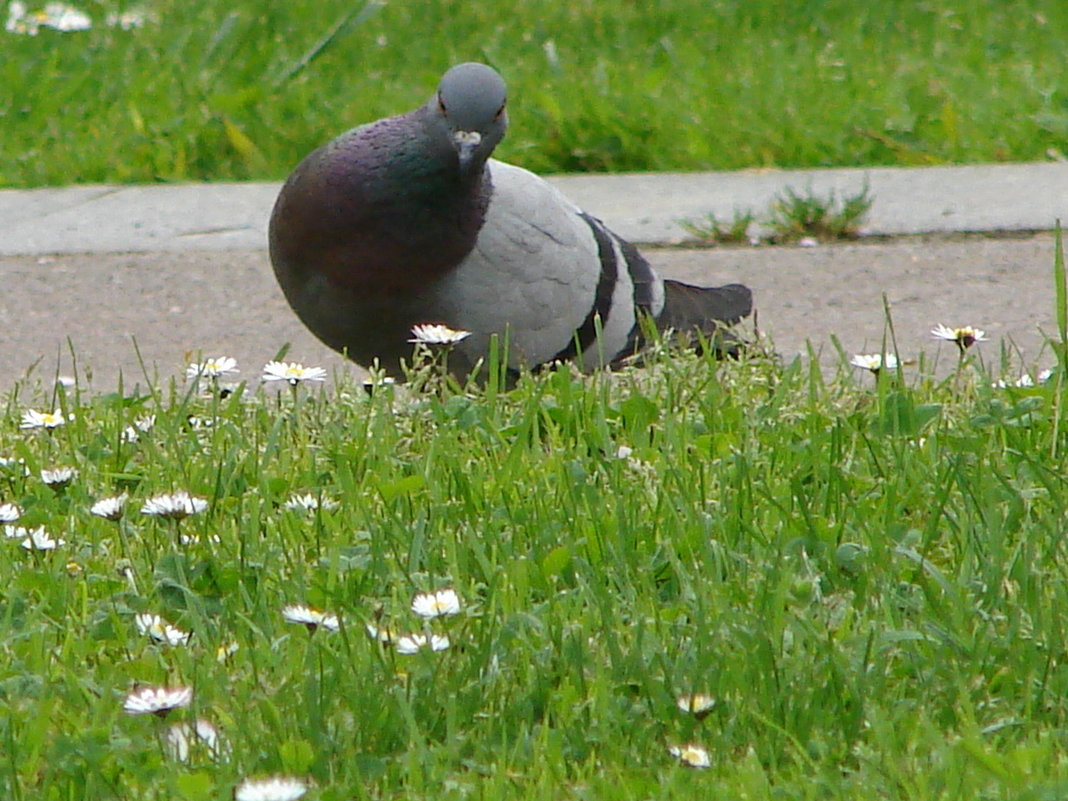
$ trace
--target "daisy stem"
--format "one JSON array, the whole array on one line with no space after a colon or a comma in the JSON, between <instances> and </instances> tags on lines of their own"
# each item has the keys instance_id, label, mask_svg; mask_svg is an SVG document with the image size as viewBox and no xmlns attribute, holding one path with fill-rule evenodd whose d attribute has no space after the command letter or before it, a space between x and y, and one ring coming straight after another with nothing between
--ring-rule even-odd
<instances>
[{"instance_id":1,"label":"daisy stem","mask_svg":"<svg viewBox=\"0 0 1068 801\"><path fill-rule=\"evenodd\" d=\"M219 405L220 401L219 386L219 379L217 375L213 375L211 379L212 395L212 412L213 430L217 430L219 421Z\"/></svg>"},{"instance_id":2,"label":"daisy stem","mask_svg":"<svg viewBox=\"0 0 1068 801\"><path fill-rule=\"evenodd\" d=\"M958 349L959 351L957 364L954 373L954 394L959 396L961 385L963 369L965 362L966 352L966 348L958 342Z\"/></svg>"},{"instance_id":3,"label":"daisy stem","mask_svg":"<svg viewBox=\"0 0 1068 801\"><path fill-rule=\"evenodd\" d=\"M302 442L300 435L301 425L300 411L301 401L298 382L290 382L292 397L291 433L295 442Z\"/></svg>"},{"instance_id":4,"label":"daisy stem","mask_svg":"<svg viewBox=\"0 0 1068 801\"><path fill-rule=\"evenodd\" d=\"M124 518L120 518L117 522L116 528L117 530L121 557L127 561L130 559L126 533L126 522Z\"/></svg>"}]
</instances>

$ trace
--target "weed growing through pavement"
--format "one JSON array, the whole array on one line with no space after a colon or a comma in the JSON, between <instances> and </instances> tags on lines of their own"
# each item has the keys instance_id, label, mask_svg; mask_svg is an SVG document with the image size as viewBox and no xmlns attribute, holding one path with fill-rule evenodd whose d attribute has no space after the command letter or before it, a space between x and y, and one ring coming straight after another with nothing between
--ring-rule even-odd
<instances>
[{"instance_id":1,"label":"weed growing through pavement","mask_svg":"<svg viewBox=\"0 0 1068 801\"><path fill-rule=\"evenodd\" d=\"M788 186L776 199L771 206L768 224L771 229L771 241L778 243L797 242L807 237L822 243L856 238L864 218L870 210L873 200L867 184L860 192L839 198L833 190L825 196L819 196L810 188L801 193Z\"/></svg>"},{"instance_id":2,"label":"weed growing through pavement","mask_svg":"<svg viewBox=\"0 0 1068 801\"><path fill-rule=\"evenodd\" d=\"M756 218L752 211L735 209L732 220L728 223L722 221L711 212L701 218L679 221L680 227L703 244L743 244L752 242L749 231Z\"/></svg>"},{"instance_id":3,"label":"weed growing through pavement","mask_svg":"<svg viewBox=\"0 0 1068 801\"><path fill-rule=\"evenodd\" d=\"M759 244L761 238L750 235L750 229L754 222L760 221L768 230L768 240L778 244L794 243L809 244L832 242L857 238L862 224L874 201L867 184L860 192L843 196L840 201L833 190L825 196L819 196L810 188L801 193L788 186L774 200L761 220L750 210L735 210L733 219L729 224L721 222L712 212L701 218L679 221L679 225L702 244Z\"/></svg>"}]
</instances>

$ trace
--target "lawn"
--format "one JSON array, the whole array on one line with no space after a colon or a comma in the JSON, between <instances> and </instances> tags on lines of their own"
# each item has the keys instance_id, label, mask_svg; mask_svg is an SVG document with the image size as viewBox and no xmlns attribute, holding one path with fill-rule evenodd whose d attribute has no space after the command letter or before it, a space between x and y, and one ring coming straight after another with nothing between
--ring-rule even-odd
<instances>
[{"instance_id":1,"label":"lawn","mask_svg":"<svg viewBox=\"0 0 1068 801\"><path fill-rule=\"evenodd\" d=\"M644 366L580 377L566 368L522 377L514 389L442 385L430 362L405 386L262 385L256 365L219 380L175 380L144 395L21 388L7 396L0 431L0 514L7 520L0 564L0 793L12 799L225 799L244 777L282 775L313 784L309 799L855 799L1053 799L1068 793L1064 733L1068 720L1065 425L1063 361L1045 375L996 387L980 342L965 350L951 376L936 381L915 365L874 373L843 366L832 376L752 350L736 362L665 351ZM188 688L168 714L132 714L169 699L134 696L146 687ZM93 504L126 495L122 516ZM1059 338L1068 325L1062 291ZM245 379L224 394L220 380Z\"/></svg>"},{"instance_id":2,"label":"lawn","mask_svg":"<svg viewBox=\"0 0 1068 801\"><path fill-rule=\"evenodd\" d=\"M787 14L778 0L663 0L657 3L535 0L509 5L485 1L361 4L335 0L303 0L267 4L245 0L146 3L146 24L129 30L105 24L114 3L88 2L78 6L94 20L91 30L64 33L42 28L36 37L0 31L0 185L23 187L65 183L280 179L308 151L348 127L411 108L427 99L443 69L462 60L484 60L499 68L510 85L511 132L499 151L502 157L543 172L725 169L1040 160L1068 151L1068 76L1063 67L1068 4L1054 0L936 2L828 0L795 4Z\"/></svg>"},{"instance_id":3,"label":"lawn","mask_svg":"<svg viewBox=\"0 0 1068 801\"><path fill-rule=\"evenodd\" d=\"M1053 269L1059 323L1049 375L991 372L997 356L973 344L945 379L926 374L925 362L872 372L843 364L830 376L801 360L785 364L758 346L731 362L666 349L623 371L580 376L564 368L521 377L516 387L450 385L426 364L407 386L262 382L258 364L219 379L177 377L142 394L22 385L4 397L0 430L0 794L11 799L229 799L249 777L291 776L313 801L761 799L1053 799L1068 796L1068 575L1065 571L1068 305L1062 253ZM1063 3L810 3L793 15L772 1L557 2L361 5L357 4L155 3L144 26L126 30L103 23L114 6L89 2L90 31L0 34L0 185L280 178L304 152L343 128L421 103L447 65L474 57L498 65L510 83L513 127L500 155L541 171L931 163L1043 158L1068 147Z\"/></svg>"}]
</instances>

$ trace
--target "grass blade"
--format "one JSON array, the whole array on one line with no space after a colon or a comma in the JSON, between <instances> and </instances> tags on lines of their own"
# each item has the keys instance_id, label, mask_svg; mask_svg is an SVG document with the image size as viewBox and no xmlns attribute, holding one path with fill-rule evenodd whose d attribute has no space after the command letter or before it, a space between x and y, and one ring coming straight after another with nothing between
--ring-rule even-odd
<instances>
[{"instance_id":1,"label":"grass blade","mask_svg":"<svg viewBox=\"0 0 1068 801\"><path fill-rule=\"evenodd\" d=\"M286 83L302 71L326 51L326 49L346 33L350 27L354 27L364 22L380 10L386 4L381 0L371 0L359 9L353 9L343 16L299 59L291 65L273 81L273 86L278 87Z\"/></svg>"}]
</instances>

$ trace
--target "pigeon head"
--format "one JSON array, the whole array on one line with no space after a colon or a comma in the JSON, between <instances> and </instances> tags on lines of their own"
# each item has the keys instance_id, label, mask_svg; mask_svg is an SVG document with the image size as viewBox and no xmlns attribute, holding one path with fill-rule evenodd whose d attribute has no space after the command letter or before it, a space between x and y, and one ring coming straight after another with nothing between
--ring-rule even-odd
<instances>
[{"instance_id":1,"label":"pigeon head","mask_svg":"<svg viewBox=\"0 0 1068 801\"><path fill-rule=\"evenodd\" d=\"M454 66L443 75L436 94L431 100L429 106L437 124L443 128L457 153L460 173L463 178L478 173L504 135L507 125L505 84L499 74L491 68L479 63L470 62Z\"/></svg>"}]
</instances>

